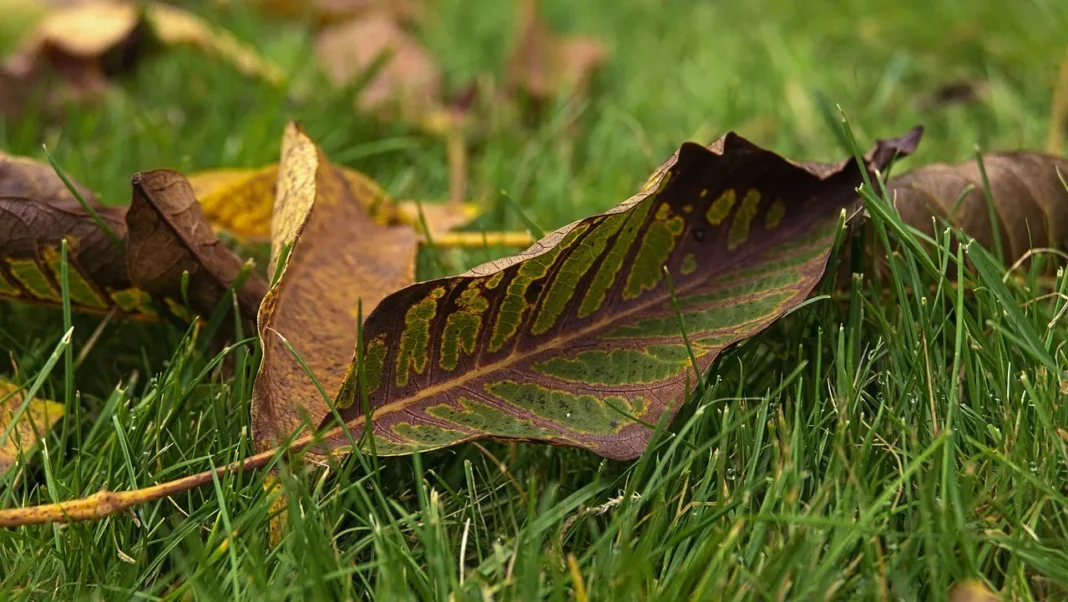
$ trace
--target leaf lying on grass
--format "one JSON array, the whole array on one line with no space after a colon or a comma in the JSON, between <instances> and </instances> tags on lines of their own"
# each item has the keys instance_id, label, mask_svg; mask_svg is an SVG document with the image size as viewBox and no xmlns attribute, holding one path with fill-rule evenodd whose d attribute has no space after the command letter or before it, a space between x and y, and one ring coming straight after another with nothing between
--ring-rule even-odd
<instances>
[{"instance_id":1,"label":"leaf lying on grass","mask_svg":"<svg viewBox=\"0 0 1068 602\"><path fill-rule=\"evenodd\" d=\"M69 282L72 308L80 312L102 314L116 308L126 314L146 319L156 319L156 314L147 295L133 287L126 269L122 244L116 244L74 197L50 166L0 153L0 298L58 306L62 301L60 282L60 245L65 238L69 246ZM81 196L108 228L121 240L125 240L126 232L124 210L102 207L91 192L82 186L75 184Z\"/></svg>"},{"instance_id":2,"label":"leaf lying on grass","mask_svg":"<svg viewBox=\"0 0 1068 602\"><path fill-rule=\"evenodd\" d=\"M64 405L51 400L33 399L23 407L24 398L16 384L0 378L0 474L4 473L17 462L20 452L27 455L36 444L64 414ZM13 425L12 419L18 417Z\"/></svg>"},{"instance_id":3,"label":"leaf lying on grass","mask_svg":"<svg viewBox=\"0 0 1068 602\"><path fill-rule=\"evenodd\" d=\"M947 221L978 241L985 248L995 251L1001 249L1004 261L1010 263L1022 258L1032 248L1052 247L1062 249L1068 247L1068 190L1064 187L1068 177L1068 159L1031 151L985 153L983 162L993 202L989 205L979 164L974 160L956 165L934 164L921 167L891 179L886 188L904 222L932 236L936 228L931 217Z\"/></svg>"},{"instance_id":4,"label":"leaf lying on grass","mask_svg":"<svg viewBox=\"0 0 1068 602\"><path fill-rule=\"evenodd\" d=\"M440 106L442 74L433 58L416 39L405 31L390 13L383 11L374 11L343 22L326 26L318 34L315 47L317 57L327 76L335 85L343 86L366 74L371 67L378 67L360 91L357 101L358 109L369 113L388 114L396 112L407 121L417 123Z\"/></svg>"},{"instance_id":5,"label":"leaf lying on grass","mask_svg":"<svg viewBox=\"0 0 1068 602\"><path fill-rule=\"evenodd\" d=\"M97 0L59 9L47 16L16 53L11 56L0 70L7 85L18 88L34 88L54 74L66 85L60 92L68 92L76 99L93 98L108 90L110 77L132 70L156 44L167 46L192 46L213 57L228 63L244 74L265 80L273 85L283 85L285 72L227 32L214 28L198 17L178 8L159 3L142 4L109 0ZM15 116L24 108L25 98L11 96L20 102L11 101L8 115Z\"/></svg>"},{"instance_id":6,"label":"leaf lying on grass","mask_svg":"<svg viewBox=\"0 0 1068 602\"><path fill-rule=\"evenodd\" d=\"M263 356L254 389L252 407L253 438L259 443L275 444L307 422L313 428L331 412L327 401L301 365L302 360L326 392L336 392L344 377L351 350L355 347L360 305L366 313L375 307L384 296L414 282L418 238L411 226L381 226L368 212L367 188L358 185L336 168L296 124L289 124L284 135L279 172L279 188L273 216L271 273L277 273L282 261L280 276L267 294L260 309L258 324Z\"/></svg>"},{"instance_id":7,"label":"leaf lying on grass","mask_svg":"<svg viewBox=\"0 0 1068 602\"><path fill-rule=\"evenodd\" d=\"M86 205L80 203L51 167L25 158L0 155L0 262L0 298L49 305L62 305L60 281L60 245L65 238L69 248L69 283L72 309L81 313L104 314L114 311L143 320L158 320L161 305L174 315L186 316L186 298L198 314L208 316L222 300L241 268L241 260L217 241L184 180L175 172L151 172L135 179L134 202L130 208L103 207L89 190L79 184L72 183ZM241 313L251 320L255 316L267 285L252 274L239 295Z\"/></svg>"},{"instance_id":8,"label":"leaf lying on grass","mask_svg":"<svg viewBox=\"0 0 1068 602\"><path fill-rule=\"evenodd\" d=\"M225 297L229 288L238 283L237 301L242 315L250 318L256 315L268 286L255 272L241 276L244 262L215 236L188 181L179 173L171 170L156 170L136 174L132 180L133 200L126 214L128 235L126 261L131 280L141 289L159 297L185 300L198 315L209 316Z\"/></svg>"},{"instance_id":9,"label":"leaf lying on grass","mask_svg":"<svg viewBox=\"0 0 1068 602\"><path fill-rule=\"evenodd\" d=\"M275 198L279 169L278 163L259 168L210 170L191 174L189 180L205 214L214 227L226 230L243 240L256 242L269 240L271 232L271 219ZM422 231L418 204L414 201L393 202L373 180L354 170L341 166L335 166L371 218L380 225L406 224ZM479 206L472 203L446 204L423 202L421 206L433 237L465 226L478 217L481 211Z\"/></svg>"},{"instance_id":10,"label":"leaf lying on grass","mask_svg":"<svg viewBox=\"0 0 1068 602\"><path fill-rule=\"evenodd\" d=\"M349 430L365 428L364 406L372 409L376 451L384 456L434 449L482 437L528 439L586 448L609 458L626 459L640 455L652 434L650 425L677 412L688 381L695 381L724 347L750 337L805 300L822 277L841 212L853 205L861 173L853 160L834 165L792 163L731 133L708 148L687 143L652 176L642 192L609 212L578 221L549 235L520 255L477 267L461 276L415 284L385 299L365 320L362 371L354 364L336 402ZM919 132L878 144L869 156L874 168L883 169L895 154L912 151ZM326 444L335 449L348 445L348 437L335 433Z\"/></svg>"},{"instance_id":11,"label":"leaf lying on grass","mask_svg":"<svg viewBox=\"0 0 1068 602\"><path fill-rule=\"evenodd\" d=\"M565 91L581 96L593 74L607 58L606 48L600 41L592 38L559 36L550 30L540 18L537 0L520 0L517 4L518 31L517 42L508 60L507 74L509 85L513 92L520 92L539 102L545 102Z\"/></svg>"},{"instance_id":12,"label":"leaf lying on grass","mask_svg":"<svg viewBox=\"0 0 1068 602\"><path fill-rule=\"evenodd\" d=\"M331 426L327 416L319 432L296 439L285 451L344 452L353 431L367 426L379 454L404 454L487 436L534 440L584 447L610 458L631 458L641 453L653 432L648 424L676 413L694 369L701 374L725 346L751 336L803 301L821 278L841 218L854 204L863 169L885 167L895 155L911 152L919 138L919 128L902 137L876 144L863 168L852 160L837 164L794 164L731 133L709 147L688 143L655 172L641 192L609 212L581 220L553 233L522 254L476 268L461 276L411 285L383 299L364 321L362 342L336 397L345 425ZM284 269L260 309L278 327L288 323L318 329L311 307L325 302L330 324L344 324L357 316L360 298L384 294L386 280L401 278L402 271L390 268L365 288L340 293L332 288L337 267L360 255L361 237L348 235L338 215L357 206L343 180L296 126L287 131L282 185L275 214L274 258L282 262L284 247L291 247ZM219 474L268 466L282 449L269 449L231 465L147 488L119 493L101 492L80 500L0 511L0 526L94 519L215 481ZM278 388L272 368L288 348L265 319L260 320L265 356L256 384L257 395L291 394ZM346 349L308 339L305 349L293 348L332 379L346 362ZM372 425L360 408L366 405L375 411ZM294 362L287 362L284 373L295 374ZM268 421L265 428L276 429L282 421ZM296 382L302 393L315 386ZM307 278L312 284L290 290Z\"/></svg>"}]
</instances>

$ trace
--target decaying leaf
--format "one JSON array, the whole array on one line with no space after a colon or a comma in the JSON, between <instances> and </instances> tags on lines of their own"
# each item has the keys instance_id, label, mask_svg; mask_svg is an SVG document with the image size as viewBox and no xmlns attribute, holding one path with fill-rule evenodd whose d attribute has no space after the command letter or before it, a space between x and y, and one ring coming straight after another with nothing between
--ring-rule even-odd
<instances>
[{"instance_id":1,"label":"decaying leaf","mask_svg":"<svg viewBox=\"0 0 1068 602\"><path fill-rule=\"evenodd\" d=\"M193 310L201 316L209 316L224 298L242 271L243 261L222 244L213 232L188 181L180 173L170 170L157 170L136 174L133 179L133 201L126 214L128 236L126 258L127 269L131 279L140 289L165 298L187 300ZM250 272L237 294L238 304L242 315L250 319L256 315L267 288L266 283L256 274Z\"/></svg>"},{"instance_id":2,"label":"decaying leaf","mask_svg":"<svg viewBox=\"0 0 1068 602\"><path fill-rule=\"evenodd\" d=\"M263 355L253 394L252 411L253 437L263 447L276 444L306 423L313 428L331 412L326 401L288 346L298 353L325 391L336 392L343 380L356 339L360 306L366 315L384 296L413 282L418 236L409 226L382 226L372 219L366 209L369 201L358 198L367 191L353 184L296 124L289 124L284 135L272 227L272 264L269 271L275 274L277 262L285 262L280 276L269 290L260 308L258 326Z\"/></svg>"},{"instance_id":3,"label":"decaying leaf","mask_svg":"<svg viewBox=\"0 0 1068 602\"><path fill-rule=\"evenodd\" d=\"M255 169L223 169L206 171L192 174L189 179L208 219L216 228L223 229L247 241L264 241L269 239L271 220L278 177L278 164L274 164ZM482 209L475 203L418 203L414 201L393 202L375 182L363 174L345 167L337 166L342 175L357 194L357 199L376 223L383 225L405 224L422 231L422 225L419 215L420 204L432 237L466 226L480 215Z\"/></svg>"},{"instance_id":4,"label":"decaying leaf","mask_svg":"<svg viewBox=\"0 0 1068 602\"><path fill-rule=\"evenodd\" d=\"M28 454L40 439L64 414L64 405L51 400L31 399L19 415L24 398L16 384L0 378L0 473L4 473L16 463L21 449L22 454ZM12 421L17 415L18 420L13 425Z\"/></svg>"},{"instance_id":5,"label":"decaying leaf","mask_svg":"<svg viewBox=\"0 0 1068 602\"><path fill-rule=\"evenodd\" d=\"M971 580L967 580L954 584L949 591L948 598L949 602L998 602L999 598L984 585L981 581Z\"/></svg>"},{"instance_id":6,"label":"decaying leaf","mask_svg":"<svg viewBox=\"0 0 1068 602\"><path fill-rule=\"evenodd\" d=\"M695 382L723 348L755 334L806 299L821 278L842 213L854 204L862 169L853 160L834 165L792 163L731 133L707 148L689 142L655 172L641 192L609 212L578 221L551 234L520 255L479 266L460 276L414 284L389 296L365 319L363 354L352 366L335 400L350 432L360 433L366 425L361 396L366 393L377 453L390 456L438 448L481 437L528 439L586 448L609 458L626 459L640 455L660 417L677 413L687 381ZM895 154L911 152L919 138L919 129L904 137L877 144L869 156L872 167L883 169ZM335 427L326 438L331 449L346 448L350 440ZM339 347L318 349L336 363ZM334 419L328 416L320 427L327 428ZM665 269L675 285L672 295Z\"/></svg>"},{"instance_id":7,"label":"decaying leaf","mask_svg":"<svg viewBox=\"0 0 1068 602\"><path fill-rule=\"evenodd\" d=\"M565 91L581 94L592 75L607 57L607 51L601 42L593 38L559 36L552 32L540 18L537 0L519 0L518 5L518 31L517 42L508 61L508 83L511 90L522 92L539 101L546 101Z\"/></svg>"},{"instance_id":8,"label":"decaying leaf","mask_svg":"<svg viewBox=\"0 0 1068 602\"><path fill-rule=\"evenodd\" d=\"M94 97L105 91L112 76L131 70L156 42L170 46L188 45L229 63L242 73L279 85L285 81L285 74L281 69L226 32L212 27L201 19L178 8L158 3L143 4L116 0L96 0L58 9L46 17L15 54L11 56L0 71L13 87L30 88L40 85L50 74L57 74L76 99Z\"/></svg>"},{"instance_id":9,"label":"decaying leaf","mask_svg":"<svg viewBox=\"0 0 1068 602\"><path fill-rule=\"evenodd\" d=\"M973 160L953 166L942 164L927 165L893 178L888 183L888 192L903 220L910 225L929 234L935 231L932 216L960 228L987 249L1003 248L1005 261L1010 263L1022 257L1032 248L1052 247L1060 249L1068 248L1068 192L1063 181L1068 181L1068 159L1035 152L1019 151L984 154L983 162L989 181L999 236L996 241L982 177L977 162Z\"/></svg>"},{"instance_id":10,"label":"decaying leaf","mask_svg":"<svg viewBox=\"0 0 1068 602\"><path fill-rule=\"evenodd\" d=\"M28 159L0 154L0 298L52 305L62 303L60 280L61 244L65 238L68 244L68 278L72 307L80 312L103 314L117 307L123 313L152 319L156 315L146 294L133 288L126 270L122 242L125 238L124 210L102 207L89 190L77 184L80 194L121 241L117 245L82 207L50 167Z\"/></svg>"},{"instance_id":11,"label":"decaying leaf","mask_svg":"<svg viewBox=\"0 0 1068 602\"><path fill-rule=\"evenodd\" d=\"M380 61L377 70L361 91L357 103L360 110L382 114L398 113L410 122L417 122L439 107L440 101L442 74L436 63L427 51L399 25L393 16L383 11L375 11L338 24L328 25L320 31L316 43L316 54L328 77L336 85L346 85Z\"/></svg>"}]
</instances>

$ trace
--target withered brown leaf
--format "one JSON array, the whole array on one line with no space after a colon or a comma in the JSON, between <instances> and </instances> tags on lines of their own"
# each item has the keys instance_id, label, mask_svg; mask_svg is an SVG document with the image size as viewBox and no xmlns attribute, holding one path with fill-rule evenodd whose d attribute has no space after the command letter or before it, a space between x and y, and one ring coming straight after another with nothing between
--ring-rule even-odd
<instances>
[{"instance_id":1,"label":"withered brown leaf","mask_svg":"<svg viewBox=\"0 0 1068 602\"><path fill-rule=\"evenodd\" d=\"M226 295L229 288L242 270L243 262L216 237L196 198L188 181L178 172L171 170L156 170L137 174L133 178L133 200L126 214L128 233L126 263L131 279L140 289L165 298L178 299L187 298L192 309L199 315L209 316ZM250 273L237 295L240 313L251 322L256 315L267 288L266 282L255 273Z\"/></svg>"},{"instance_id":2,"label":"withered brown leaf","mask_svg":"<svg viewBox=\"0 0 1068 602\"><path fill-rule=\"evenodd\" d=\"M440 101L442 74L433 58L420 43L400 26L392 15L384 11L375 11L341 23L326 26L319 33L316 43L316 54L329 79L336 85L346 85L382 60L377 70L362 90L357 101L357 107L364 111L384 114L399 113L401 117L416 122L439 106Z\"/></svg>"},{"instance_id":3,"label":"withered brown leaf","mask_svg":"<svg viewBox=\"0 0 1068 602\"><path fill-rule=\"evenodd\" d=\"M540 18L537 0L519 0L518 5L518 33L517 40L507 64L507 81L511 91L524 93L538 101L546 101L566 90L581 95L593 73L607 59L607 51L603 43L593 38L572 36L560 36L551 31Z\"/></svg>"},{"instance_id":4,"label":"withered brown leaf","mask_svg":"<svg viewBox=\"0 0 1068 602\"><path fill-rule=\"evenodd\" d=\"M191 46L232 65L240 72L279 85L285 81L285 72L229 33L213 27L195 15L176 7L154 2L144 4L114 0L93 0L58 9L47 16L0 69L0 79L15 89L2 94L0 105L10 115L17 115L24 103L25 90L48 84L51 76L56 75L65 86L47 88L46 99L53 103L62 101L51 96L69 96L76 100L95 98L108 90L112 77L132 70L150 50L157 46Z\"/></svg>"},{"instance_id":5,"label":"withered brown leaf","mask_svg":"<svg viewBox=\"0 0 1068 602\"><path fill-rule=\"evenodd\" d=\"M367 211L367 203L359 201L359 193L297 124L289 124L284 135L272 227L272 265L269 272L276 273L276 262L285 262L280 276L267 293L260 308L258 326L263 356L254 389L252 407L253 436L261 448L278 442L306 424L313 428L331 412L327 402L288 347L287 341L330 395L339 390L349 364L348 350L355 348L360 300L364 316L373 310L383 297L413 282L418 237L414 229L403 225L386 227L375 222Z\"/></svg>"},{"instance_id":6,"label":"withered brown leaf","mask_svg":"<svg viewBox=\"0 0 1068 602\"><path fill-rule=\"evenodd\" d=\"M910 225L930 235L936 230L931 217L944 219L990 250L996 249L999 242L1006 262L1011 263L1021 258L1032 248L1052 247L1062 249L1068 247L1068 193L1064 183L1068 178L1068 159L1031 151L985 153L983 163L989 180L999 240L996 244L984 187L978 163L974 160L951 166L939 163L927 165L890 179L888 183L888 193L903 220Z\"/></svg>"}]
</instances>

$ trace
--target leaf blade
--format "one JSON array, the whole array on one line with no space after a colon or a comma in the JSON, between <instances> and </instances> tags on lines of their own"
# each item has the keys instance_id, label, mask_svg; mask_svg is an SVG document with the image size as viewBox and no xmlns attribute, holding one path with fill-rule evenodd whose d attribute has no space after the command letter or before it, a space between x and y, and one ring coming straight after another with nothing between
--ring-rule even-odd
<instances>
[{"instance_id":1,"label":"leaf blade","mask_svg":"<svg viewBox=\"0 0 1068 602\"><path fill-rule=\"evenodd\" d=\"M666 265L674 281L683 320L703 372L725 346L753 335L808 296L822 276L842 209L853 205L861 171L852 160L834 165L797 165L731 134L707 148L688 142L653 175L641 192L610 211L557 229L520 255L479 266L460 276L415 284L386 298L365 320L365 371L357 377L369 395L378 454L391 455L434 449L485 436L540 440L588 449L610 458L625 459L639 455L652 434L646 425L676 412L691 361L683 344L661 267ZM918 131L880 145L869 155L881 169L895 153L907 153L916 145ZM351 399L357 388L350 385L336 401L351 432L362 426L362 408ZM326 444L342 450L346 442L334 432Z\"/></svg>"}]
</instances>

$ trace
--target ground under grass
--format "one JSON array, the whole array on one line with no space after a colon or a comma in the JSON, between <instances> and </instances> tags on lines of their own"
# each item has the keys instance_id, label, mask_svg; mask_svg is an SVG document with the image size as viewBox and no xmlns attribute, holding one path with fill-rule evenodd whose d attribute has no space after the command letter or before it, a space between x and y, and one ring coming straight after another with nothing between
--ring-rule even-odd
<instances>
[{"instance_id":1,"label":"ground under grass","mask_svg":"<svg viewBox=\"0 0 1068 602\"><path fill-rule=\"evenodd\" d=\"M875 230L902 244L891 274L805 307L717 360L705 388L639 461L607 462L589 453L537 445L466 445L417 457L351 460L329 474L290 464L282 479L293 511L281 546L267 548L268 503L258 471L98 522L0 531L0 599L531 599L819 599L936 600L956 581L974 577L1015 601L1068 597L1068 406L1057 373L1068 369L1060 298L1039 296L1068 286L1023 272L1007 281L968 269L947 280L937 268L957 258L947 246L921 246L892 221L877 217ZM970 158L976 144L985 149L1042 148L1047 140L1052 89L1068 31L1068 3L1049 1L752 2L642 1L607 3L544 1L544 10L557 29L594 34L609 43L611 58L586 101L557 104L538 125L503 124L471 150L471 195L492 207L477 225L489 229L524 227L516 206L545 230L611 207L637 190L648 174L684 140L709 141L732 129L793 159L839 160L849 153L830 116L840 104L862 146L922 122L928 130L919 152L902 167ZM394 125L373 123L319 85L279 93L189 52L174 52L150 61L122 85L126 92L92 108L72 107L62 128L29 119L0 127L0 149L37 156L44 142L67 171L117 205L129 201L129 176L140 169L252 166L274 161L284 122L296 116L334 159L366 172L399 197L444 198L449 190L445 144ZM255 342L233 349L235 378L207 368L214 355L170 325L111 324L70 372L60 360L46 374L42 394L67 403L67 416L26 468L0 485L0 506L9 507L139 487L228 463L253 451L248 432ZM482 72L497 73L513 36L509 3L443 0L423 33L456 90ZM7 375L36 379L68 328L60 311L1 304L0 335ZM207 7L204 11L295 73L308 70L310 46L301 28ZM503 250L421 257L421 278L457 272ZM927 102L943 84L974 80L985 82L979 101L948 105ZM74 316L73 355L80 356L99 321ZM0 27L0 46L10 47L15 34Z\"/></svg>"}]
</instances>

